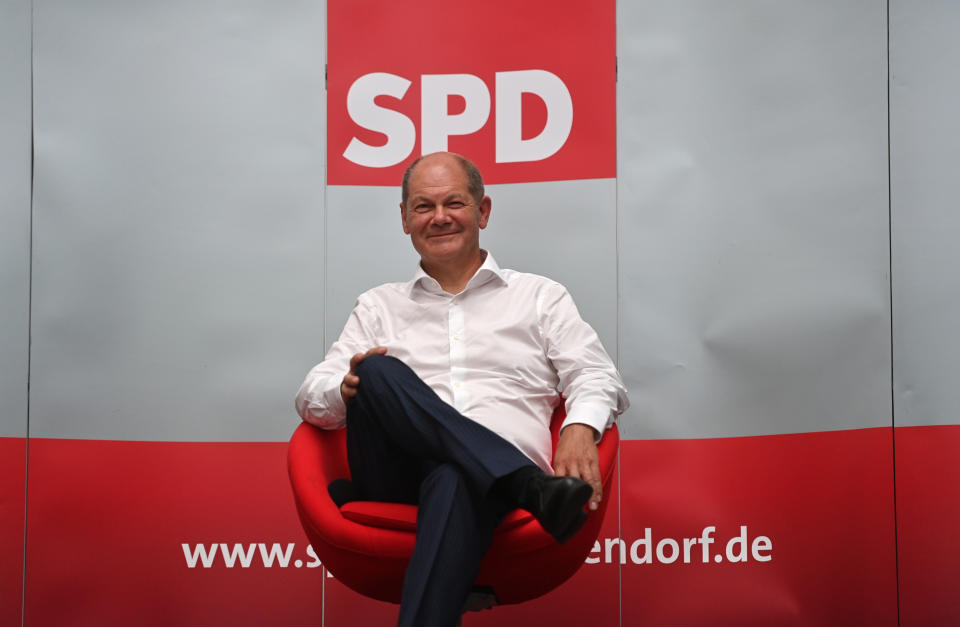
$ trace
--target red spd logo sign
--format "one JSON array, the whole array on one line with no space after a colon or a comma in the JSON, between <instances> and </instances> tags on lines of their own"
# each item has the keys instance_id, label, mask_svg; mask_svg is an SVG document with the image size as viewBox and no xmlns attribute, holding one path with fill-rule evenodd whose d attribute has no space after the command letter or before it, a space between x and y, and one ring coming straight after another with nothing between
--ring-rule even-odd
<instances>
[{"instance_id":1,"label":"red spd logo sign","mask_svg":"<svg viewBox=\"0 0 960 627\"><path fill-rule=\"evenodd\" d=\"M384 0L329 0L328 11L328 183L334 185L397 185L404 169L419 155L446 150L463 153L476 161L489 183L605 178L616 176L615 102L616 76L614 0L557 3L544 1L463 3L429 0L407 4Z\"/></svg>"}]
</instances>

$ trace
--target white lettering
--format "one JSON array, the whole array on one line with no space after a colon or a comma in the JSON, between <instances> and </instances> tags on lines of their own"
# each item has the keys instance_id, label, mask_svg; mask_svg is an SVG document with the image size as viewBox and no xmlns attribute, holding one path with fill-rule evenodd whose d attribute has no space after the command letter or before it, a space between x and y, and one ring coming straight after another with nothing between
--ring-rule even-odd
<instances>
[{"instance_id":1,"label":"white lettering","mask_svg":"<svg viewBox=\"0 0 960 627\"><path fill-rule=\"evenodd\" d=\"M558 152L568 139L573 124L573 105L569 90L557 75L545 70L535 69L495 73L496 108L495 153L497 163L540 161ZM393 166L410 156L416 146L417 130L414 122L403 113L377 105L375 100L379 95L402 99L411 85L411 81L395 74L376 72L360 76L350 87L347 94L347 113L358 126L387 136L384 145L371 145L353 136L343 154L346 159L361 166L379 168ZM491 110L490 90L482 79L472 74L430 74L421 76L421 154L447 150L450 136L474 134L488 122ZM547 111L547 118L544 126L536 136L526 139L522 137L522 97L524 93L535 95L543 101ZM451 115L448 105L450 95L463 97L465 105L463 111Z\"/></svg>"},{"instance_id":2,"label":"white lettering","mask_svg":"<svg viewBox=\"0 0 960 627\"><path fill-rule=\"evenodd\" d=\"M231 551L226 543L220 543L220 549L223 560L227 568L233 568L237 559L239 559L242 568L249 568L256 549L256 544L250 543L245 552L243 545L238 543L234 545Z\"/></svg>"},{"instance_id":3,"label":"white lettering","mask_svg":"<svg viewBox=\"0 0 960 627\"><path fill-rule=\"evenodd\" d=\"M189 544L183 542L182 548L187 564L188 568L195 568L199 559L202 563L204 568L211 568L217 552L218 545L214 543L208 553L206 546L202 544L198 544L195 549L191 552Z\"/></svg>"},{"instance_id":4,"label":"white lettering","mask_svg":"<svg viewBox=\"0 0 960 627\"><path fill-rule=\"evenodd\" d=\"M772 556L768 554L764 555L760 555L760 551L772 551L772 542L769 537L760 535L753 540L752 547L752 554L755 561L766 562L772 560Z\"/></svg>"},{"instance_id":5,"label":"white lettering","mask_svg":"<svg viewBox=\"0 0 960 627\"><path fill-rule=\"evenodd\" d=\"M469 74L449 74L445 75L422 75L421 80L421 153L426 154L448 150L448 138L452 135L466 135L478 131L487 121L490 111L490 94L485 84L479 77ZM461 96L465 102L465 108L461 113L450 115L448 108L448 97L452 95Z\"/></svg>"},{"instance_id":6,"label":"white lettering","mask_svg":"<svg viewBox=\"0 0 960 627\"><path fill-rule=\"evenodd\" d=\"M414 149L416 140L416 129L414 123L406 116L399 112L377 106L373 100L379 95L387 95L401 100L411 83L408 79L388 73L372 73L360 77L351 86L347 95L347 110L352 120L362 127L385 134L388 141L382 146L372 146L353 137L343 154L347 159L359 165L370 167L387 167L399 163L408 157Z\"/></svg>"},{"instance_id":7,"label":"white lettering","mask_svg":"<svg viewBox=\"0 0 960 627\"><path fill-rule=\"evenodd\" d=\"M697 544L697 538L683 538L683 563L691 563L691 548Z\"/></svg>"},{"instance_id":8,"label":"white lettering","mask_svg":"<svg viewBox=\"0 0 960 627\"><path fill-rule=\"evenodd\" d=\"M713 543L714 540L709 536L716 531L716 526L707 526L702 530L702 534L699 541L702 548L702 562L706 564L709 560L709 553L710 555L709 545Z\"/></svg>"},{"instance_id":9,"label":"white lettering","mask_svg":"<svg viewBox=\"0 0 960 627\"><path fill-rule=\"evenodd\" d=\"M584 563L590 564L594 564L599 563L601 559L599 556L601 550L601 546L599 540L595 540L594 544L590 552L586 558ZM597 553L599 557L592 557L593 553Z\"/></svg>"},{"instance_id":10,"label":"white lettering","mask_svg":"<svg viewBox=\"0 0 960 627\"><path fill-rule=\"evenodd\" d=\"M619 560L621 564L626 564L625 543L621 538L607 538L605 541L605 559L606 563L612 563L612 547L617 546L619 547Z\"/></svg>"},{"instance_id":11,"label":"white lettering","mask_svg":"<svg viewBox=\"0 0 960 627\"><path fill-rule=\"evenodd\" d=\"M671 538L665 538L657 543L656 551L657 557L660 563L669 564L675 562L679 555L679 546L677 542ZM671 547L671 553L668 557L664 550L665 545Z\"/></svg>"},{"instance_id":12,"label":"white lettering","mask_svg":"<svg viewBox=\"0 0 960 627\"><path fill-rule=\"evenodd\" d=\"M743 562L747 561L747 526L740 526L740 535L733 538L726 543L726 557L729 562ZM734 552L736 546L740 546L739 553Z\"/></svg>"},{"instance_id":13,"label":"white lettering","mask_svg":"<svg viewBox=\"0 0 960 627\"><path fill-rule=\"evenodd\" d=\"M310 557L312 561L306 563L306 568L316 568L321 566L321 562L314 549L311 544L310 546L308 543L306 551L308 557Z\"/></svg>"},{"instance_id":14,"label":"white lettering","mask_svg":"<svg viewBox=\"0 0 960 627\"><path fill-rule=\"evenodd\" d=\"M648 526L645 530L643 538L637 540L632 543L630 549L630 557L632 562L636 564L647 564L652 563L652 530ZM639 555L639 547L644 547L643 556Z\"/></svg>"},{"instance_id":15,"label":"white lettering","mask_svg":"<svg viewBox=\"0 0 960 627\"><path fill-rule=\"evenodd\" d=\"M294 543L288 543L285 551L281 552L279 543L273 543L268 553L265 543L260 543L258 546L260 555L264 566L268 568L272 566L276 559L281 568L287 568L295 545Z\"/></svg>"},{"instance_id":16,"label":"white lettering","mask_svg":"<svg viewBox=\"0 0 960 627\"><path fill-rule=\"evenodd\" d=\"M573 120L573 106L569 91L561 79L553 73L543 70L524 70L496 73L496 163L540 161L556 153L564 144L569 136ZM547 118L545 126L537 136L529 139L522 139L522 93L530 93L539 97L546 104Z\"/></svg>"}]
</instances>

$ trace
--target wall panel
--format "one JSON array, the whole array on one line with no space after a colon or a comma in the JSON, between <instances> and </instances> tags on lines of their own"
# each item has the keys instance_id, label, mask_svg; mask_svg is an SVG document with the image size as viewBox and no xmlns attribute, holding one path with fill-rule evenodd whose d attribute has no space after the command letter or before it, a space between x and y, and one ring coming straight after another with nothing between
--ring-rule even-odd
<instances>
[{"instance_id":1,"label":"wall panel","mask_svg":"<svg viewBox=\"0 0 960 627\"><path fill-rule=\"evenodd\" d=\"M292 398L323 334L324 19L322 3L115 3L108 0L78 3L36 1L35 45L36 185L34 221L33 326L26 614L27 625L74 624L198 625L225 622L313 624L322 606L322 571L307 552L286 479L285 444L297 422ZM200 548L214 559L204 564Z\"/></svg>"},{"instance_id":2,"label":"wall panel","mask_svg":"<svg viewBox=\"0 0 960 627\"><path fill-rule=\"evenodd\" d=\"M36 76L37 162L34 287L33 410L32 436L154 440L283 440L296 424L290 400L308 357L302 347L321 343L322 288L323 90L323 24L319 7L313 4L196 7L191 3L119 6L111 2L75 4L52 1L37 3Z\"/></svg>"},{"instance_id":3,"label":"wall panel","mask_svg":"<svg viewBox=\"0 0 960 627\"><path fill-rule=\"evenodd\" d=\"M960 24L960 8L949 2L927 3L921 12L911 3L896 1L890 3L891 226L892 230L894 401L896 424L897 503L902 625L939 625L960 623L960 605L955 586L960 577L960 541L955 532L960 516L960 463L956 455L960 444L960 391L956 385L955 366L960 347L956 321L960 315L960 280L954 268L958 265L956 239L960 218L956 210L960 185L954 171L960 156L960 125L956 113L960 104L960 83L953 68L960 62L960 47L955 36Z\"/></svg>"},{"instance_id":4,"label":"wall panel","mask_svg":"<svg viewBox=\"0 0 960 627\"><path fill-rule=\"evenodd\" d=\"M623 541L633 549L622 568L623 624L896 624L896 604L891 437L886 132L886 15L883 3L687 3L621 3L619 14L619 120L620 364L631 391L632 408L621 422L626 439L621 453Z\"/></svg>"},{"instance_id":5,"label":"wall panel","mask_svg":"<svg viewBox=\"0 0 960 627\"><path fill-rule=\"evenodd\" d=\"M23 0L1 0L0 5L0 145L0 624L19 624L21 615L25 497L29 328L30 200L31 180L30 46L31 42L30 2Z\"/></svg>"},{"instance_id":6,"label":"wall panel","mask_svg":"<svg viewBox=\"0 0 960 627\"><path fill-rule=\"evenodd\" d=\"M621 323L622 367L635 399L625 433L633 437L705 437L768 434L889 425L889 328L885 74L885 13L880 2L834 5L739 3L735 10L706 3L652 3L620 6L620 160L618 178L621 261Z\"/></svg>"}]
</instances>

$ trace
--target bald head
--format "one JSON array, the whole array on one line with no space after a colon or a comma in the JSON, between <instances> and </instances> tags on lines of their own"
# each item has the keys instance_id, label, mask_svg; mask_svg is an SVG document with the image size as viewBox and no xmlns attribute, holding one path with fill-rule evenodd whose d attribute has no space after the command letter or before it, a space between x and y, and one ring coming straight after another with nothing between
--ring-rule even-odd
<instances>
[{"instance_id":1,"label":"bald head","mask_svg":"<svg viewBox=\"0 0 960 627\"><path fill-rule=\"evenodd\" d=\"M437 152L419 157L406 169L402 181L402 204L406 204L409 194L409 182L414 171L423 161L442 160L452 160L458 164L467 178L468 191L475 201L479 205L484 196L484 185L480 171L474 163L465 157L456 153L446 152Z\"/></svg>"}]
</instances>

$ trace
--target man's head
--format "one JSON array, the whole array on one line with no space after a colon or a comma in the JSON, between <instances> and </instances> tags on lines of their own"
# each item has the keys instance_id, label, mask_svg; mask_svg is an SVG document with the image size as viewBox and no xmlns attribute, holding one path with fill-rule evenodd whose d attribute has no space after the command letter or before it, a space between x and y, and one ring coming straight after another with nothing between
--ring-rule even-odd
<instances>
[{"instance_id":1,"label":"man's head","mask_svg":"<svg viewBox=\"0 0 960 627\"><path fill-rule=\"evenodd\" d=\"M403 201L400 205L404 232L411 236L412 243L419 254L425 270L429 272L440 267L452 267L469 266L482 258L479 246L479 231L487 226L491 209L491 199L483 194L482 178L477 167L464 157L451 153L434 153L419 158L408 169L403 178Z\"/></svg>"},{"instance_id":2,"label":"man's head","mask_svg":"<svg viewBox=\"0 0 960 627\"><path fill-rule=\"evenodd\" d=\"M410 185L409 183L412 172L419 164L423 160L428 157L432 157L437 155L446 154L452 157L459 163L467 178L468 186L471 195L479 207L485 192L482 176L477 166L470 160L463 156L456 153L433 153L428 155L424 155L416 159L405 171L402 180L402 203L406 203L409 193Z\"/></svg>"}]
</instances>

